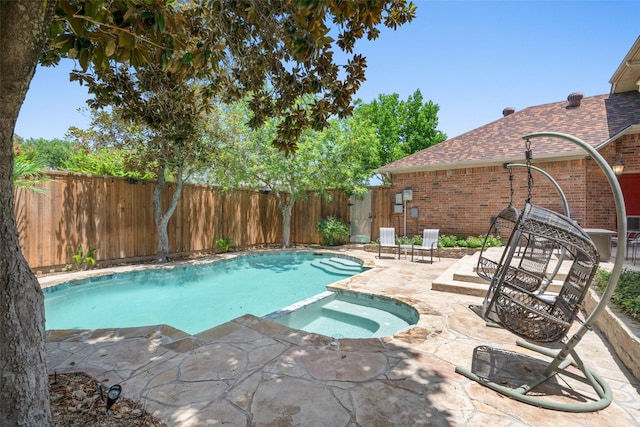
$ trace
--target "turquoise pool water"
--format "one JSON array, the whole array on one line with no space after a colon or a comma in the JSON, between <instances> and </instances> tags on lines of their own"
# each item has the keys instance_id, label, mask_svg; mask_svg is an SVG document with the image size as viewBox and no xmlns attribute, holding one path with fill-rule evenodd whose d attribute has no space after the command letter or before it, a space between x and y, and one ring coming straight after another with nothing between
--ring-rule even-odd
<instances>
[{"instance_id":1,"label":"turquoise pool water","mask_svg":"<svg viewBox=\"0 0 640 427\"><path fill-rule=\"evenodd\" d=\"M69 282L44 289L46 329L94 329L167 324L191 334L196 334L245 314L252 314L260 317L325 291L327 285L363 271L361 262L351 258L305 252L280 252L239 256L233 259L195 266L185 266L115 274Z\"/></svg>"},{"instance_id":2,"label":"turquoise pool water","mask_svg":"<svg viewBox=\"0 0 640 427\"><path fill-rule=\"evenodd\" d=\"M271 314L266 318L284 325L293 328L337 338L371 338L392 336L397 333L404 330L417 323L419 315L415 309L403 303L386 298L349 292L326 292L317 297Z\"/></svg>"}]
</instances>

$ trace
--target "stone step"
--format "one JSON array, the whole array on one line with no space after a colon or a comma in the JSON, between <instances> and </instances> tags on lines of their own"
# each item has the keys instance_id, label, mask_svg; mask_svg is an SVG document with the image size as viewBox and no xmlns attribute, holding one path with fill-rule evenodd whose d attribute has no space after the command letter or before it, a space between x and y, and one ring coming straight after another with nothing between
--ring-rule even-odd
<instances>
[{"instance_id":1,"label":"stone step","mask_svg":"<svg viewBox=\"0 0 640 427\"><path fill-rule=\"evenodd\" d=\"M440 281L432 281L432 290L460 294L482 297L486 295L488 289L488 285L485 285L476 283L451 280L444 280Z\"/></svg>"},{"instance_id":2,"label":"stone step","mask_svg":"<svg viewBox=\"0 0 640 427\"><path fill-rule=\"evenodd\" d=\"M335 275L337 276L348 277L353 275L360 271L360 269L356 270L352 269L351 267L347 267L336 263L332 263L327 260L312 261L311 266L319 269L329 274Z\"/></svg>"},{"instance_id":3,"label":"stone step","mask_svg":"<svg viewBox=\"0 0 640 427\"><path fill-rule=\"evenodd\" d=\"M484 296L488 289L489 285L488 281L478 276L475 271L479 254L465 256L432 282L432 290L477 296ZM560 291L566 273L561 271L557 274L556 279L549 286L546 292L556 293Z\"/></svg>"},{"instance_id":4,"label":"stone step","mask_svg":"<svg viewBox=\"0 0 640 427\"><path fill-rule=\"evenodd\" d=\"M348 259L337 257L332 257L330 258L322 258L319 262L329 265L335 266L341 268L345 270L354 271L358 272L362 270L362 264Z\"/></svg>"}]
</instances>

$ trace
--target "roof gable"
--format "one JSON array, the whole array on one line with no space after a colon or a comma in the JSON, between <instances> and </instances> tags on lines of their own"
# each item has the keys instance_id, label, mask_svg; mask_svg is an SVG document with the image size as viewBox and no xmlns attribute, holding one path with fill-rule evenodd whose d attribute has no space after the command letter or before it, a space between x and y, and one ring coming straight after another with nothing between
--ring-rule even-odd
<instances>
[{"instance_id":1,"label":"roof gable","mask_svg":"<svg viewBox=\"0 0 640 427\"><path fill-rule=\"evenodd\" d=\"M601 95L583 98L578 107L568 107L569 103L565 101L530 107L508 115L490 123L386 165L378 169L379 172L398 172L416 170L449 169L471 165L494 164L523 159L525 147L522 137L527 134L546 131L570 134L583 140L594 147L604 143L630 126L640 124L640 93L634 91L617 94ZM536 158L564 157L584 153L571 143L557 138L542 138L536 140L533 150Z\"/></svg>"}]
</instances>

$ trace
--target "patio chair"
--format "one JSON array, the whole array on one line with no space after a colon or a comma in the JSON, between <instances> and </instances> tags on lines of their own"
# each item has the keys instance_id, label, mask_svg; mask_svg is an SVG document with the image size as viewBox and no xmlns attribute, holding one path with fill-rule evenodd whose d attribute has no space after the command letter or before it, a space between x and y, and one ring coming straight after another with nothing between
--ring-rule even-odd
<instances>
[{"instance_id":1,"label":"patio chair","mask_svg":"<svg viewBox=\"0 0 640 427\"><path fill-rule=\"evenodd\" d=\"M625 259L630 259L630 251L633 257L633 249L637 244L640 240L640 231L636 230L628 230L626 237L626 248ZM611 237L611 243L612 247L616 246L616 253L619 246L620 235L618 237L617 233Z\"/></svg>"},{"instance_id":2,"label":"patio chair","mask_svg":"<svg viewBox=\"0 0 640 427\"><path fill-rule=\"evenodd\" d=\"M424 262L424 251L430 251L430 263L433 263L433 253L436 249L438 253L438 258L440 262L440 255L438 243L439 239L439 229L424 229L423 233L423 237L421 246L415 246L415 244L412 244L412 255L411 260L413 263L414 257L414 251L418 251L422 253L422 259Z\"/></svg>"},{"instance_id":3,"label":"patio chair","mask_svg":"<svg viewBox=\"0 0 640 427\"><path fill-rule=\"evenodd\" d=\"M378 258L381 258L381 251L382 247L397 247L398 259L400 259L400 244L396 243L395 234L395 228L391 227L392 228L388 228L380 227L379 249L379 253Z\"/></svg>"},{"instance_id":4,"label":"patio chair","mask_svg":"<svg viewBox=\"0 0 640 427\"><path fill-rule=\"evenodd\" d=\"M640 234L636 234L635 237L628 239L627 244L627 248L631 248L631 258L634 266L636 263L637 253L637 249L640 244Z\"/></svg>"}]
</instances>

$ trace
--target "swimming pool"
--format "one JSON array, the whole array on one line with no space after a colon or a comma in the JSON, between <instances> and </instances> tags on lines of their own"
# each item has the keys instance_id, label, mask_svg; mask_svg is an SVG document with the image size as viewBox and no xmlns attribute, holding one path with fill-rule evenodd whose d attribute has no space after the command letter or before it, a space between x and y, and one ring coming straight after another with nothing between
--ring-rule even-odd
<instances>
[{"instance_id":1,"label":"swimming pool","mask_svg":"<svg viewBox=\"0 0 640 427\"><path fill-rule=\"evenodd\" d=\"M68 282L44 289L46 329L100 329L167 324L191 334L198 333L243 315L250 314L260 317L325 291L327 285L365 270L360 261L353 258L327 254L294 251L244 255L203 265L194 265L112 274Z\"/></svg>"},{"instance_id":2,"label":"swimming pool","mask_svg":"<svg viewBox=\"0 0 640 427\"><path fill-rule=\"evenodd\" d=\"M418 322L419 314L414 308L404 303L380 296L368 295L346 291L334 292L329 291L269 315L265 318L289 327L328 336L335 338L373 338L390 336L407 329Z\"/></svg>"}]
</instances>

